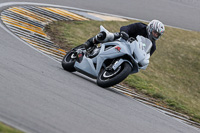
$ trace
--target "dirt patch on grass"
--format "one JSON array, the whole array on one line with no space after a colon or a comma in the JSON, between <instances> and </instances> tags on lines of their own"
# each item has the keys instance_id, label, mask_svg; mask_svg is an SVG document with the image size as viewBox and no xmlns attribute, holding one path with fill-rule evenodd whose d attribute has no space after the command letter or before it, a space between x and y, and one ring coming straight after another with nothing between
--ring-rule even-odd
<instances>
[{"instance_id":1,"label":"dirt patch on grass","mask_svg":"<svg viewBox=\"0 0 200 133\"><path fill-rule=\"evenodd\" d=\"M67 36L65 31L66 29L61 25L56 25L60 23L56 22L54 22L46 26L44 30L48 37L50 37L50 39L53 43L54 41L54 44L62 49L66 50L70 50L74 45L68 41L67 37L65 36ZM66 21L60 21L66 23L70 23L72 22Z\"/></svg>"}]
</instances>

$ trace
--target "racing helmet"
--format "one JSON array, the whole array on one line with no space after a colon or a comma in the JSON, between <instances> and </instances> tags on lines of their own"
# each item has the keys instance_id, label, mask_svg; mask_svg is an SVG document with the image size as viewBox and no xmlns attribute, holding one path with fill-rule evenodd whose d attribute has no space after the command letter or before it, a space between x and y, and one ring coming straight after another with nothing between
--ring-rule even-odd
<instances>
[{"instance_id":1,"label":"racing helmet","mask_svg":"<svg viewBox=\"0 0 200 133\"><path fill-rule=\"evenodd\" d=\"M164 24L158 20L153 20L147 25L147 29L148 37L150 40L154 39L155 40L159 39L163 34L165 30ZM156 33L156 37L155 35Z\"/></svg>"}]
</instances>

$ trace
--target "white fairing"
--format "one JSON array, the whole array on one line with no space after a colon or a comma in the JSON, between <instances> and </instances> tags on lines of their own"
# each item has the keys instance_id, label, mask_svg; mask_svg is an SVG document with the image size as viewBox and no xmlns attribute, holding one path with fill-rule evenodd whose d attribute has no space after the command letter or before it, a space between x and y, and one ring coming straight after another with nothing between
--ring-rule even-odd
<instances>
[{"instance_id":1,"label":"white fairing","mask_svg":"<svg viewBox=\"0 0 200 133\"><path fill-rule=\"evenodd\" d=\"M150 51L152 46L152 42L149 39L139 35L136 38L136 40L138 40L133 42L135 46L134 50L133 51L135 54L136 59L140 65L140 69L146 69L149 63L150 55ZM100 42L102 43L112 41L114 40L114 34L110 32L101 25L100 28L100 32L104 31L105 33L106 31L106 38L102 41Z\"/></svg>"},{"instance_id":2,"label":"white fairing","mask_svg":"<svg viewBox=\"0 0 200 133\"><path fill-rule=\"evenodd\" d=\"M134 48L135 57L138 62L141 66L140 69L146 69L149 63L150 55L150 50L152 46L152 42L148 39L142 36L137 35L139 36L136 37L137 41L135 41L135 50Z\"/></svg>"}]
</instances>

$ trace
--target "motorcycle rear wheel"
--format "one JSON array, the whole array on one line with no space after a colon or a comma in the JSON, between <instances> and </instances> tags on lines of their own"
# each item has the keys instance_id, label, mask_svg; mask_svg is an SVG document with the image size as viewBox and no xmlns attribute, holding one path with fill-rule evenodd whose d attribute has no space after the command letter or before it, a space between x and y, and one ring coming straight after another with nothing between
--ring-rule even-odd
<instances>
[{"instance_id":1,"label":"motorcycle rear wheel","mask_svg":"<svg viewBox=\"0 0 200 133\"><path fill-rule=\"evenodd\" d=\"M115 71L105 70L107 69L102 69L102 70L99 75L97 79L97 85L98 85L104 88L112 86L119 83L125 79L131 72L132 68L129 63L125 62L122 65L121 63L121 67L120 65Z\"/></svg>"},{"instance_id":2,"label":"motorcycle rear wheel","mask_svg":"<svg viewBox=\"0 0 200 133\"><path fill-rule=\"evenodd\" d=\"M62 62L62 66L64 70L71 72L75 72L76 70L74 67L75 62L76 60L75 56L77 56L75 54L77 49L81 48L85 48L84 47L83 45L80 45L74 48L68 52L66 54L63 58ZM72 58L73 57L75 58Z\"/></svg>"}]
</instances>

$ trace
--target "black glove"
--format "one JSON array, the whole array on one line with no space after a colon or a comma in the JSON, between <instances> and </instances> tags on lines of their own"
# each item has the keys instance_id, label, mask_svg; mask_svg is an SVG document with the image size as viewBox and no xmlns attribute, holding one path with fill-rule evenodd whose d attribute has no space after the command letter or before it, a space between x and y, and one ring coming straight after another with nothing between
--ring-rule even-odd
<instances>
[{"instance_id":1,"label":"black glove","mask_svg":"<svg viewBox=\"0 0 200 133\"><path fill-rule=\"evenodd\" d=\"M114 40L119 39L121 36L119 32L113 33L114 35Z\"/></svg>"},{"instance_id":2,"label":"black glove","mask_svg":"<svg viewBox=\"0 0 200 133\"><path fill-rule=\"evenodd\" d=\"M121 30L120 34L123 39L127 41L129 38L129 36L126 32L122 31Z\"/></svg>"}]
</instances>

